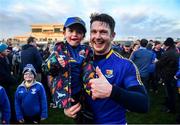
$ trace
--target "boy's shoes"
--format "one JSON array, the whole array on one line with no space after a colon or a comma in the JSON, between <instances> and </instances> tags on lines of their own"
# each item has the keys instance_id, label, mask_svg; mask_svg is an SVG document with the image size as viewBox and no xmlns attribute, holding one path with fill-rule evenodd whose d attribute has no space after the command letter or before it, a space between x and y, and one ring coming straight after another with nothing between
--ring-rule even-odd
<instances>
[{"instance_id":1,"label":"boy's shoes","mask_svg":"<svg viewBox=\"0 0 180 125\"><path fill-rule=\"evenodd\" d=\"M54 109L58 107L55 105L51 108L55 108Z\"/></svg>"},{"instance_id":2,"label":"boy's shoes","mask_svg":"<svg viewBox=\"0 0 180 125\"><path fill-rule=\"evenodd\" d=\"M176 119L176 123L178 123L179 125L180 121L180 117L179 115Z\"/></svg>"},{"instance_id":3,"label":"boy's shoes","mask_svg":"<svg viewBox=\"0 0 180 125\"><path fill-rule=\"evenodd\" d=\"M172 110L166 107L163 107L162 110L162 112L171 113L175 113L175 110Z\"/></svg>"},{"instance_id":4,"label":"boy's shoes","mask_svg":"<svg viewBox=\"0 0 180 125\"><path fill-rule=\"evenodd\" d=\"M50 108L57 108L57 107L54 103L50 103Z\"/></svg>"}]
</instances>

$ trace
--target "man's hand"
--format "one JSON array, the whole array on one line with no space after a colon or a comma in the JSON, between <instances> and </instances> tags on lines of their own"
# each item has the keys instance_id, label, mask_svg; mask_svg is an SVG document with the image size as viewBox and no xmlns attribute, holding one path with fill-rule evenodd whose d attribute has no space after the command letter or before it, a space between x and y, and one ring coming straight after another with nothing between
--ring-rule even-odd
<instances>
[{"instance_id":1,"label":"man's hand","mask_svg":"<svg viewBox=\"0 0 180 125\"><path fill-rule=\"evenodd\" d=\"M91 84L92 99L96 100L94 99L98 98L106 98L110 96L112 90L112 86L108 81L105 76L104 76L99 68L100 67L96 67L96 74L97 74L99 78L91 79L89 83Z\"/></svg>"},{"instance_id":2,"label":"man's hand","mask_svg":"<svg viewBox=\"0 0 180 125\"><path fill-rule=\"evenodd\" d=\"M77 112L79 112L81 108L81 104L79 103L78 103L74 105L69 108L65 109L64 110L64 114L69 117L74 118L76 118L77 114ZM75 102L74 101L71 97L71 102Z\"/></svg>"}]
</instances>

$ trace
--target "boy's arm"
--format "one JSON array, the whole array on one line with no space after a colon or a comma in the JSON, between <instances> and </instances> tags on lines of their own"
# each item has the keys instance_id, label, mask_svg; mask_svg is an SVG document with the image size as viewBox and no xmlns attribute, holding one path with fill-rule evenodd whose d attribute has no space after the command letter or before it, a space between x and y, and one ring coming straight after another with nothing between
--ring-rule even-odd
<instances>
[{"instance_id":1,"label":"boy's arm","mask_svg":"<svg viewBox=\"0 0 180 125\"><path fill-rule=\"evenodd\" d=\"M83 70L82 74L83 80L83 85L87 93L90 95L90 89L89 80L94 78L95 76L95 69L93 65L93 52L90 47L87 47L85 51L85 59L82 66L82 72Z\"/></svg>"},{"instance_id":2,"label":"boy's arm","mask_svg":"<svg viewBox=\"0 0 180 125\"><path fill-rule=\"evenodd\" d=\"M23 114L21 110L21 106L20 108L21 104L20 101L18 97L18 89L15 94L15 109L17 121L23 120L24 118L23 119Z\"/></svg>"},{"instance_id":3,"label":"boy's arm","mask_svg":"<svg viewBox=\"0 0 180 125\"><path fill-rule=\"evenodd\" d=\"M42 84L40 87L40 95L41 109L41 118L42 120L47 118L48 116L48 114L47 111L48 113L47 109L48 111L47 106L47 102L45 90Z\"/></svg>"},{"instance_id":4,"label":"boy's arm","mask_svg":"<svg viewBox=\"0 0 180 125\"><path fill-rule=\"evenodd\" d=\"M64 45L65 47L64 43L60 43L58 44L54 47L54 51L52 53L45 62L46 62L45 65L46 65L48 74L54 76L58 75L59 72L63 70L68 70L66 69L67 67L68 62L67 58L65 59L62 57L60 56L66 56L64 52L62 51L64 51L63 48L65 48Z\"/></svg>"}]
</instances>

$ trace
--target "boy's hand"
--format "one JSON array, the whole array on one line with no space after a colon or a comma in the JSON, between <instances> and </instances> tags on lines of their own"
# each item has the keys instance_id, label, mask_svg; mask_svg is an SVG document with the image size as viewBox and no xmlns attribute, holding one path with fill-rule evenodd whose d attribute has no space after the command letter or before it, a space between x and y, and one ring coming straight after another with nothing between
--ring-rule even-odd
<instances>
[{"instance_id":1,"label":"boy's hand","mask_svg":"<svg viewBox=\"0 0 180 125\"><path fill-rule=\"evenodd\" d=\"M58 52L56 51L54 52L59 63L64 69L65 66L65 62L63 58L59 56Z\"/></svg>"},{"instance_id":2,"label":"boy's hand","mask_svg":"<svg viewBox=\"0 0 180 125\"><path fill-rule=\"evenodd\" d=\"M69 108L65 109L64 110L64 114L69 117L74 118L76 118L77 114L80 110L81 109L81 105L82 104L78 103L74 105ZM75 100L71 98L71 102L74 102Z\"/></svg>"},{"instance_id":3,"label":"boy's hand","mask_svg":"<svg viewBox=\"0 0 180 125\"><path fill-rule=\"evenodd\" d=\"M65 67L65 62L63 58L61 57L56 58L58 59L58 61L63 68Z\"/></svg>"}]
</instances>

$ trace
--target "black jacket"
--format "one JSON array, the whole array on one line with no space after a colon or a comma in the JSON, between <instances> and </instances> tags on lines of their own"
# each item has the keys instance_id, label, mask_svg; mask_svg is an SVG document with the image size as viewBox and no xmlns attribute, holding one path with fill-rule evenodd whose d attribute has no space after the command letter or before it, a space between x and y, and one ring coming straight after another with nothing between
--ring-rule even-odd
<instances>
[{"instance_id":1,"label":"black jacket","mask_svg":"<svg viewBox=\"0 0 180 125\"><path fill-rule=\"evenodd\" d=\"M9 85L13 85L17 84L17 81L11 74L10 68L7 62L5 57L0 57L0 85L1 85L6 89Z\"/></svg>"},{"instance_id":2,"label":"black jacket","mask_svg":"<svg viewBox=\"0 0 180 125\"><path fill-rule=\"evenodd\" d=\"M162 79L167 81L173 79L174 77L174 76L178 70L178 64L179 54L177 52L175 47L171 47L173 48L170 48L164 52L164 53L160 59L157 63L157 70L160 74L162 78Z\"/></svg>"},{"instance_id":3,"label":"black jacket","mask_svg":"<svg viewBox=\"0 0 180 125\"><path fill-rule=\"evenodd\" d=\"M32 64L35 68L37 73L40 73L41 72L42 58L39 52L36 47L33 46L29 44L27 44L22 47L21 56L21 72L26 65L27 64Z\"/></svg>"}]
</instances>

